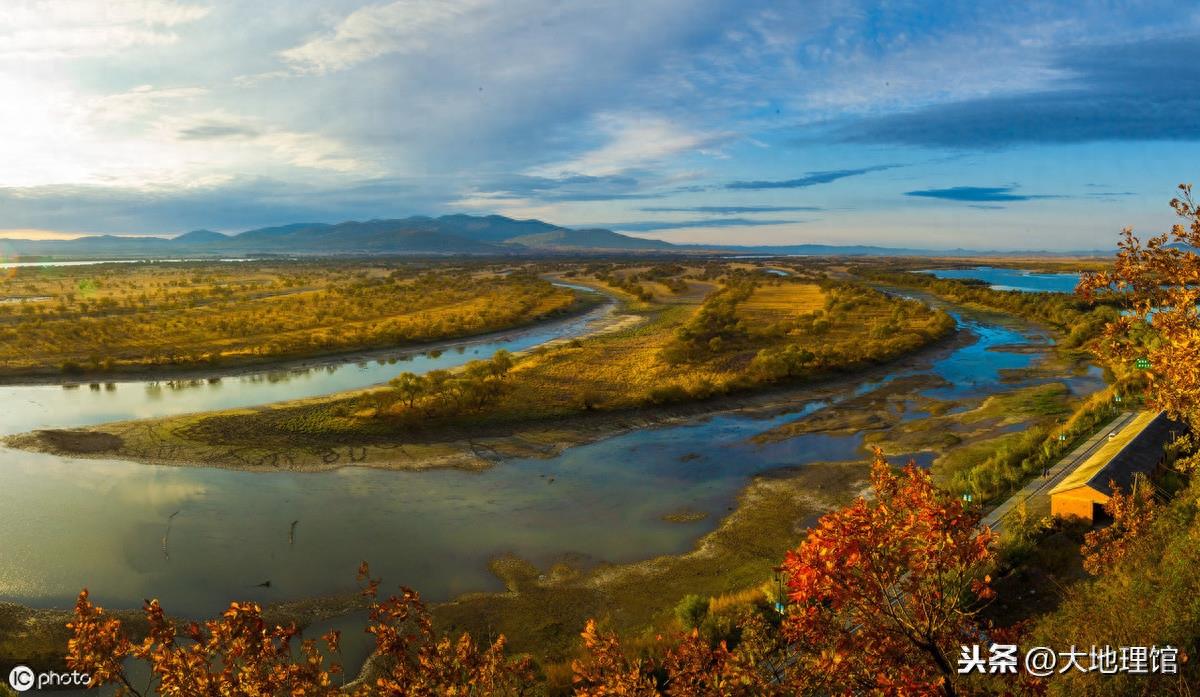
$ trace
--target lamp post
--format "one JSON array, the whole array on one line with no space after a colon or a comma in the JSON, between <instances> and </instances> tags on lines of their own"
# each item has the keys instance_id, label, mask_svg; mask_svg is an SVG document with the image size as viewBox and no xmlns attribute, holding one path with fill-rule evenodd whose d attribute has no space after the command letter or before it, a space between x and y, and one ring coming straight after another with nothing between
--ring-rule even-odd
<instances>
[{"instance_id":1,"label":"lamp post","mask_svg":"<svg viewBox=\"0 0 1200 697\"><path fill-rule=\"evenodd\" d=\"M776 584L777 593L776 597L775 606L776 611L780 614L786 614L786 606L784 601L785 597L783 589L784 583L784 571L782 566L773 567L773 578Z\"/></svg>"}]
</instances>

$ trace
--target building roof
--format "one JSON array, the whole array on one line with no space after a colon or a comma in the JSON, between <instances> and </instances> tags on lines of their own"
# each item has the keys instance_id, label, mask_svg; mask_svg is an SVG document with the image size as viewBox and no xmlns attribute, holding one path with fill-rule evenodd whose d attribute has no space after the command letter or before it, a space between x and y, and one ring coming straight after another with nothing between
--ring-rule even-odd
<instances>
[{"instance_id":1,"label":"building roof","mask_svg":"<svg viewBox=\"0 0 1200 697\"><path fill-rule=\"evenodd\" d=\"M1114 482L1126 492L1130 489L1134 475L1138 473L1147 474L1153 471L1164 455L1164 448L1172 439L1172 433L1179 436L1187 430L1185 426L1168 418L1165 412L1146 411L1141 413L1112 439L1107 442L1073 472L1051 490L1050 495L1086 486L1111 497L1110 482Z\"/></svg>"}]
</instances>

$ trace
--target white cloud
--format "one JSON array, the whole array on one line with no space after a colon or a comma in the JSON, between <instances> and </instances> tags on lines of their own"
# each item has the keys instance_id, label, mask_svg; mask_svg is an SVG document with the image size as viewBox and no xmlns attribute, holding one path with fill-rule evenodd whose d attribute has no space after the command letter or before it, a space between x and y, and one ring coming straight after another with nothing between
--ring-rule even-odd
<instances>
[{"instance_id":1,"label":"white cloud","mask_svg":"<svg viewBox=\"0 0 1200 697\"><path fill-rule=\"evenodd\" d=\"M208 89L197 87L183 87L157 88L152 85L141 85L127 91L102 95L84 101L92 124L124 124L156 118L162 110L178 110L185 107L193 109L194 100L207 94Z\"/></svg>"},{"instance_id":2,"label":"white cloud","mask_svg":"<svg viewBox=\"0 0 1200 697\"><path fill-rule=\"evenodd\" d=\"M392 53L415 53L427 49L432 41L444 39L444 33L466 13L483 6L481 0L401 0L387 4L368 6L355 11L344 18L329 32L280 53L281 57L300 73L324 74L343 70L370 59Z\"/></svg>"},{"instance_id":3,"label":"white cloud","mask_svg":"<svg viewBox=\"0 0 1200 697\"><path fill-rule=\"evenodd\" d=\"M317 134L278 130L259 135L256 140L288 163L300 167L344 173L355 173L367 175L382 175L383 171L360 160L346 154L346 147L335 139L324 137Z\"/></svg>"},{"instance_id":4,"label":"white cloud","mask_svg":"<svg viewBox=\"0 0 1200 697\"><path fill-rule=\"evenodd\" d=\"M127 91L94 96L83 96L67 83L0 74L0 150L0 160L21 165L0 170L0 187L27 187L60 184L99 184L140 188L170 186L188 187L221 183L237 172L277 173L296 168L318 174L376 176L382 172L369 161L352 153L352 148L338 139L249 117L204 103L209 90L192 87L157 88L146 84Z\"/></svg>"},{"instance_id":5,"label":"white cloud","mask_svg":"<svg viewBox=\"0 0 1200 697\"><path fill-rule=\"evenodd\" d=\"M172 0L6 0L0 19L0 58L26 60L107 55L115 54L135 47L166 45L179 40L173 28L201 19L209 13L209 7Z\"/></svg>"},{"instance_id":6,"label":"white cloud","mask_svg":"<svg viewBox=\"0 0 1200 697\"><path fill-rule=\"evenodd\" d=\"M547 164L531 169L528 173L535 176L556 177L572 175L611 176L636 168L659 163L671 157L692 152L701 152L712 155L712 146L729 139L732 134L726 133L695 131L660 116L617 114L603 114L595 118L596 129L608 140L605 144L567 160Z\"/></svg>"}]
</instances>

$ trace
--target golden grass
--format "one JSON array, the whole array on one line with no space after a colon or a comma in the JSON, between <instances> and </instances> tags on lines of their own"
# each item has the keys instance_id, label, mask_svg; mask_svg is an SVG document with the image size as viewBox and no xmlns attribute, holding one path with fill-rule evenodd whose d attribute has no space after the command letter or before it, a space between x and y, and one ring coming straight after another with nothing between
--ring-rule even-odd
<instances>
[{"instance_id":1,"label":"golden grass","mask_svg":"<svg viewBox=\"0 0 1200 697\"><path fill-rule=\"evenodd\" d=\"M762 317L772 320L776 320L822 309L826 299L826 293L816 284L782 283L777 285L769 284L759 285L749 299L740 303L739 308L747 317Z\"/></svg>"},{"instance_id":2,"label":"golden grass","mask_svg":"<svg viewBox=\"0 0 1200 697\"><path fill-rule=\"evenodd\" d=\"M709 614L717 615L749 606L761 601L767 596L763 584L738 591L723 593L710 598Z\"/></svg>"},{"instance_id":3,"label":"golden grass","mask_svg":"<svg viewBox=\"0 0 1200 697\"><path fill-rule=\"evenodd\" d=\"M647 391L666 380L677 379L722 381L733 377L733 371L708 370L702 367L684 372L663 362L660 353L674 335L674 330L696 311L696 305L681 305L663 309L648 322L636 328L561 347L535 355L519 364L512 377L514 390L502 400L511 408L520 410L532 400L538 400L545 407L553 405L569 408L579 404L583 396L593 397L599 406L610 409L641 405Z\"/></svg>"}]
</instances>

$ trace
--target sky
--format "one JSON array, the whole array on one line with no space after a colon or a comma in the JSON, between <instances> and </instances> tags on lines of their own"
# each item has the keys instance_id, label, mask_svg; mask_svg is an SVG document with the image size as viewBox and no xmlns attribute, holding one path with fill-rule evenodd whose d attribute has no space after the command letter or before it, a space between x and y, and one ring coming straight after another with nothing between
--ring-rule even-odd
<instances>
[{"instance_id":1,"label":"sky","mask_svg":"<svg viewBox=\"0 0 1200 697\"><path fill-rule=\"evenodd\" d=\"M333 0L5 0L0 9L0 213L0 235L30 238L100 233L172 235L199 228L233 232L269 225L463 213L535 218L570 227L600 227L677 242L744 244L863 244L932 248L1071 250L1112 248L1124 226L1155 234L1174 222L1168 203L1178 185L1200 175L1200 9L1167 2L922 2L635 0L407 0L376 2Z\"/></svg>"}]
</instances>

